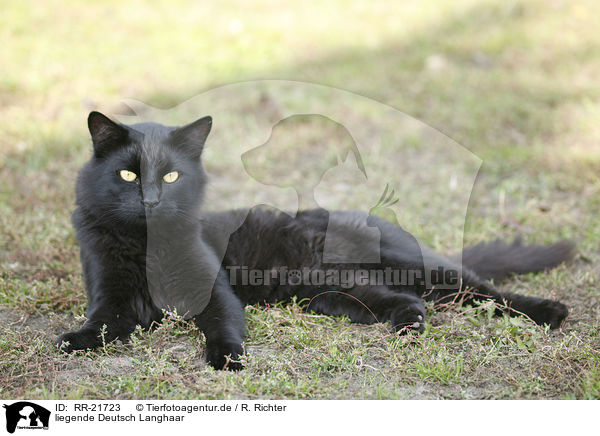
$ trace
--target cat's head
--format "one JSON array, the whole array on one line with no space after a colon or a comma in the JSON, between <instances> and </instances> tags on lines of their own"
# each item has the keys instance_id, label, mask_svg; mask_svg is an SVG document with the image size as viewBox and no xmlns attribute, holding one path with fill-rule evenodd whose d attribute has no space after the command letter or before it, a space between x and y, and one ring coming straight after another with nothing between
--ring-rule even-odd
<instances>
[{"instance_id":1,"label":"cat's head","mask_svg":"<svg viewBox=\"0 0 600 436\"><path fill-rule=\"evenodd\" d=\"M194 220L201 204L206 178L200 159L203 147L212 125L212 118L207 116L182 127L172 127L154 123L145 123L126 125L115 122L99 112L91 112L87 120L93 144L93 156L81 170L77 184L77 203L84 211L100 220L113 224L134 225L144 225L149 219L180 220Z\"/></svg>"}]
</instances>

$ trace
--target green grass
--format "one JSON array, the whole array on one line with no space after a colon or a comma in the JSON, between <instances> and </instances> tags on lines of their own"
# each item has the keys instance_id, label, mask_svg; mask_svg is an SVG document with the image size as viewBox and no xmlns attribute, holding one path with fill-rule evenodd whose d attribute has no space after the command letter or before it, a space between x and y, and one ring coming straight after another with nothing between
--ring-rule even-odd
<instances>
[{"instance_id":1,"label":"green grass","mask_svg":"<svg viewBox=\"0 0 600 436\"><path fill-rule=\"evenodd\" d=\"M298 2L284 8L268 1L215 3L167 2L121 4L111 1L89 4L21 1L4 5L0 23L3 45L0 63L0 394L4 397L63 398L600 398L600 273L600 176L600 85L599 6L591 0L579 2L445 0L402 5L390 2ZM345 120L369 120L363 127L385 126L380 142L360 148L370 177L364 186L356 184L356 173L328 172L316 196L332 208L373 208L388 183L402 201L392 209L400 224L440 251L453 252L464 238L461 231L468 200L464 237L466 245L493 238L523 236L527 242L549 242L565 236L576 241L581 255L573 263L544 274L523 275L500 285L506 290L561 299L572 312L562 331L549 332L523 319L492 318L490 306L444 311L430 309L425 334L398 338L386 325L360 326L343 319L302 313L298 306L246 307L248 326L246 369L236 374L214 371L203 364L204 340L200 332L172 317L153 332L137 332L130 344L110 344L98 351L67 356L56 352L51 342L60 332L82 325L85 303L77 247L71 225L76 171L91 154L85 119L91 109L122 113L121 99L132 98L165 110L217 86L256 79L282 79L312 82L346 90L374 100L351 99L340 113ZM266 191L287 202L290 194L244 178L238 154L265 141L264 129L285 110L328 101L328 90L275 93L249 86L236 93L226 88L183 105L176 115L182 122L207 114L215 115L215 126L205 153L205 162L218 195L209 207L221 208L265 199ZM327 159L307 146L306 126L297 125L277 153L255 161L255 179L280 181L310 179ZM449 148L461 156L458 142L483 161L471 196L448 192L430 181L471 175L475 161L456 166L455 159L438 152ZM420 122L398 114L387 119L376 102L386 103ZM173 111L153 111L148 116L168 120Z\"/></svg>"}]
</instances>

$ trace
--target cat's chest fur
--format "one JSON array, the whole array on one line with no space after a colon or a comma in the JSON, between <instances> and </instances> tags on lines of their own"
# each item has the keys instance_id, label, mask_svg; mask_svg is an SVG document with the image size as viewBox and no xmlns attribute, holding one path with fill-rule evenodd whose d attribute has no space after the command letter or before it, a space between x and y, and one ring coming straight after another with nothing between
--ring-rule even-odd
<instances>
[{"instance_id":1,"label":"cat's chest fur","mask_svg":"<svg viewBox=\"0 0 600 436\"><path fill-rule=\"evenodd\" d=\"M88 295L91 299L104 298L109 295L112 300L117 300L130 307L135 315L135 322L147 327L162 317L162 309L172 310L176 307L179 314L194 315L201 312L209 302L213 287L222 266L218 258L202 238L197 224L181 225L174 223L159 223L136 228L128 227L106 227L100 225L80 210L76 210L73 218L81 248L81 256Z\"/></svg>"},{"instance_id":2,"label":"cat's chest fur","mask_svg":"<svg viewBox=\"0 0 600 436\"><path fill-rule=\"evenodd\" d=\"M109 297L131 308L137 319L135 321L145 327L149 327L153 321L160 320L161 312L152 300L148 291L147 268L147 238L145 232L122 228L113 227L109 228L95 224L78 209L73 213L73 222L77 230L77 238L80 243L80 253L84 278L90 301L95 301Z\"/></svg>"}]
</instances>

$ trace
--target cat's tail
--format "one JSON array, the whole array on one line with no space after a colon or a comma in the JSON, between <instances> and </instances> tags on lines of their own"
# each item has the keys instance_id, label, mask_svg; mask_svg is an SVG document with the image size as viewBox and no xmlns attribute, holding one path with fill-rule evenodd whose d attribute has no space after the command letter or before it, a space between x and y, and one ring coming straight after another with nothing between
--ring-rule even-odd
<instances>
[{"instance_id":1,"label":"cat's tail","mask_svg":"<svg viewBox=\"0 0 600 436\"><path fill-rule=\"evenodd\" d=\"M553 268L572 259L576 252L574 243L565 239L549 245L523 245L520 238L509 244L498 239L488 243L480 243L470 248L465 249L462 255L462 264L471 269L480 277L489 280L499 280L511 275L542 271Z\"/></svg>"}]
</instances>

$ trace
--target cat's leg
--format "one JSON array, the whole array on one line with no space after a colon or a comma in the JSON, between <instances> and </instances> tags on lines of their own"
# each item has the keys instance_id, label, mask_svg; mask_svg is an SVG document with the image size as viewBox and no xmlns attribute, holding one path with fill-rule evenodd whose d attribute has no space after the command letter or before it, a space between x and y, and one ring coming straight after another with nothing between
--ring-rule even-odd
<instances>
[{"instance_id":1,"label":"cat's leg","mask_svg":"<svg viewBox=\"0 0 600 436\"><path fill-rule=\"evenodd\" d=\"M160 319L161 313L156 308L152 308L148 298L142 297L148 292L142 287L145 280L145 272L135 264L122 259L117 260L109 256L101 256L97 253L103 253L107 248L98 246L90 247L82 242L81 249L81 257L84 281L88 296L88 301L86 313L87 319L81 329L63 334L56 341L56 345L62 350L68 352L76 350L93 349L116 339L126 340L135 329L137 324L142 324L147 328L155 318ZM139 319L137 312L143 312L144 320Z\"/></svg>"},{"instance_id":2,"label":"cat's leg","mask_svg":"<svg viewBox=\"0 0 600 436\"><path fill-rule=\"evenodd\" d=\"M560 327L563 321L568 315L568 310L566 306L558 301L499 291L489 282L480 278L470 269L462 268L462 285L452 290L433 290L425 299L434 301L438 304L446 304L455 302L464 303L469 303L475 300L493 299L498 305L498 314L507 313L512 316L526 315L539 325L547 324L553 329Z\"/></svg>"},{"instance_id":3,"label":"cat's leg","mask_svg":"<svg viewBox=\"0 0 600 436\"><path fill-rule=\"evenodd\" d=\"M126 340L134 330L136 325L135 317L128 303L118 298L105 297L100 301L90 301L88 308L88 318L81 329L76 331L66 333L62 335L57 339L56 344L62 351L69 352L86 349L93 349L117 339Z\"/></svg>"},{"instance_id":4,"label":"cat's leg","mask_svg":"<svg viewBox=\"0 0 600 436\"><path fill-rule=\"evenodd\" d=\"M195 322L203 332L206 338L206 361L216 369L240 370L244 368L238 358L245 353L242 345L245 329L244 309L240 301L231 288L224 275L220 273L213 289L209 303L202 313L194 317Z\"/></svg>"},{"instance_id":5,"label":"cat's leg","mask_svg":"<svg viewBox=\"0 0 600 436\"><path fill-rule=\"evenodd\" d=\"M393 328L400 333L406 333L410 331L424 332L424 324L426 313L423 300L414 293L394 291L383 285L376 285L372 286L357 286L347 291L327 290L315 293L306 309L320 313L338 316L343 315L347 316L354 322L368 324L391 321Z\"/></svg>"},{"instance_id":6,"label":"cat's leg","mask_svg":"<svg viewBox=\"0 0 600 436\"><path fill-rule=\"evenodd\" d=\"M377 226L381 232L381 254L383 266L401 269L423 271L424 278L430 278L432 283L428 285L422 284L418 286L419 292L426 301L434 301L439 304L466 302L477 300L493 299L507 313L513 316L525 314L538 324L549 324L551 328L558 328L567 316L568 311L565 305L557 301L498 291L490 282L478 277L476 273L463 266L462 268L446 257L436 253L426 247L421 245L409 234L398 227L374 217L369 217L373 225ZM439 271L446 273L458 273L447 277L460 278L455 284L448 283L449 286L442 286L433 282L433 277Z\"/></svg>"}]
</instances>

